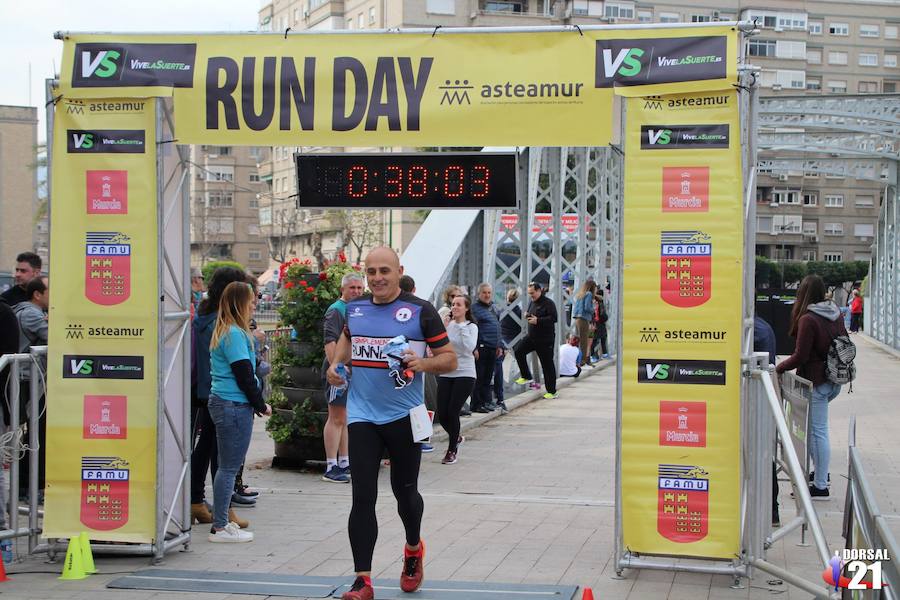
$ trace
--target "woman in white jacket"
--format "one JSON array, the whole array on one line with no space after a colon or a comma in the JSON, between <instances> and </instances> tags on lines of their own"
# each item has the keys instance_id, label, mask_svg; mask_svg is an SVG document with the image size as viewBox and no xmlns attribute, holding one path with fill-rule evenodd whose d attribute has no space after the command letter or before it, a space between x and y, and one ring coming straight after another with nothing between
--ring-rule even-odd
<instances>
[{"instance_id":1,"label":"woman in white jacket","mask_svg":"<svg viewBox=\"0 0 900 600\"><path fill-rule=\"evenodd\" d=\"M450 312L444 319L448 335L457 356L457 369L452 372L440 375L438 379L437 409L439 421L448 434L449 447L442 461L443 464L453 464L457 462L458 445L464 440L460 435L460 410L473 390L476 376L474 352L477 344L478 328L471 313L471 300L466 296L456 296L451 300Z\"/></svg>"}]
</instances>

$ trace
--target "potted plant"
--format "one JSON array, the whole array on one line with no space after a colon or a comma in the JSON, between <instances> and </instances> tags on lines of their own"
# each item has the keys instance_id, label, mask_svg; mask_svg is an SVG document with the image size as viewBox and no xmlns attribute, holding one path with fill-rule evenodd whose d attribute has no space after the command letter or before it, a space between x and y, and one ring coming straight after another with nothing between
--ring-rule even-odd
<instances>
[{"instance_id":1,"label":"potted plant","mask_svg":"<svg viewBox=\"0 0 900 600\"><path fill-rule=\"evenodd\" d=\"M324 460L322 432L327 416L326 386L321 368L324 360L323 319L325 311L340 295L341 280L346 273L354 271L342 255L318 274L313 272L311 261L290 260L281 266L282 304L279 310L282 326L290 328L291 334L278 337L274 342L272 352L269 402L274 409L266 428L275 443L274 466L299 466L307 460Z\"/></svg>"}]
</instances>

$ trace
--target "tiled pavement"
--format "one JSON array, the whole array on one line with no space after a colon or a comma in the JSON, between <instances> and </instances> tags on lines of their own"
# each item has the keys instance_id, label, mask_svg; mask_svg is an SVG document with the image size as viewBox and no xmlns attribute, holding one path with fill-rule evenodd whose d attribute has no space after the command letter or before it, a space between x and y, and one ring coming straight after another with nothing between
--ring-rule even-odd
<instances>
[{"instance_id":1,"label":"tiled pavement","mask_svg":"<svg viewBox=\"0 0 900 600\"><path fill-rule=\"evenodd\" d=\"M613 580L615 416L615 369L607 368L562 389L560 399L526 403L505 417L464 419L466 441L456 465L441 466L441 444L422 460L421 487L426 504L423 534L429 548L425 571L429 579L592 586L596 599L660 600L746 598L808 598L806 594L760 572L741 589L731 589L730 577L653 571L627 571L625 580ZM241 545L216 545L206 542L206 528L197 525L190 551L168 554L164 568L351 576L352 562L346 531L351 487L322 482L319 474L269 469L271 445L259 422L251 448L245 480L262 491L257 508L239 510L251 523L257 541ZM900 360L860 337L858 361L859 375L852 395L843 393L832 403L833 499L816 504L831 547L838 547L845 485L847 428L851 413L858 415L858 443L882 509L900 529ZM120 574L149 566L146 558L99 558L96 562L101 573L84 580L61 582L49 573L13 574L13 580L0 584L0 593L9 598L184 599L188 594L105 589L105 584ZM403 535L390 490L387 469L383 469L378 512L380 531L374 562L375 577L398 578ZM799 533L794 533L769 550L768 559L814 581L819 570L813 546L799 547ZM10 571L58 571L60 564L47 565L44 557L30 557ZM199 600L243 597L209 593L197 596ZM791 507L782 508L782 520L792 517ZM782 484L783 507L789 490Z\"/></svg>"}]
</instances>

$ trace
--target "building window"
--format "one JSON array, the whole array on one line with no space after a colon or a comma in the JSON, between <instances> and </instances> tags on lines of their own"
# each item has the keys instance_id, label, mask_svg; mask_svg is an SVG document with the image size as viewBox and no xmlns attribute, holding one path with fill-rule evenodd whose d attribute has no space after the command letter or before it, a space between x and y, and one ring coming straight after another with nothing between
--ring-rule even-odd
<instances>
[{"instance_id":1,"label":"building window","mask_svg":"<svg viewBox=\"0 0 900 600\"><path fill-rule=\"evenodd\" d=\"M815 192L803 192L803 206L817 206L818 198L818 194Z\"/></svg>"},{"instance_id":2,"label":"building window","mask_svg":"<svg viewBox=\"0 0 900 600\"><path fill-rule=\"evenodd\" d=\"M822 56L822 50L812 50L808 49L806 53L806 59L808 63L813 64L821 64Z\"/></svg>"},{"instance_id":3,"label":"building window","mask_svg":"<svg viewBox=\"0 0 900 600\"><path fill-rule=\"evenodd\" d=\"M664 12L659 13L659 23L676 23L681 21L681 17L678 13Z\"/></svg>"},{"instance_id":4,"label":"building window","mask_svg":"<svg viewBox=\"0 0 900 600\"><path fill-rule=\"evenodd\" d=\"M884 37L887 39L898 39L898 26L892 26L886 25L884 31Z\"/></svg>"},{"instance_id":5,"label":"building window","mask_svg":"<svg viewBox=\"0 0 900 600\"><path fill-rule=\"evenodd\" d=\"M871 24L861 24L859 27L859 36L862 37L876 38L879 37L879 26Z\"/></svg>"},{"instance_id":6,"label":"building window","mask_svg":"<svg viewBox=\"0 0 900 600\"><path fill-rule=\"evenodd\" d=\"M860 81L858 84L858 93L878 93L878 81Z\"/></svg>"},{"instance_id":7,"label":"building window","mask_svg":"<svg viewBox=\"0 0 900 600\"><path fill-rule=\"evenodd\" d=\"M253 158L258 159L262 156L262 147L252 146L248 150L249 156Z\"/></svg>"},{"instance_id":8,"label":"building window","mask_svg":"<svg viewBox=\"0 0 900 600\"><path fill-rule=\"evenodd\" d=\"M426 5L426 12L432 14L455 15L455 0L427 0Z\"/></svg>"},{"instance_id":9,"label":"building window","mask_svg":"<svg viewBox=\"0 0 900 600\"><path fill-rule=\"evenodd\" d=\"M855 199L855 205L858 207L869 208L874 207L874 196L866 195L857 195Z\"/></svg>"},{"instance_id":10,"label":"building window","mask_svg":"<svg viewBox=\"0 0 900 600\"><path fill-rule=\"evenodd\" d=\"M808 26L808 30L811 35L821 35L823 30L823 22L810 21Z\"/></svg>"},{"instance_id":11,"label":"building window","mask_svg":"<svg viewBox=\"0 0 900 600\"><path fill-rule=\"evenodd\" d=\"M883 93L896 93L897 89L897 83L899 82L893 81L883 81Z\"/></svg>"},{"instance_id":12,"label":"building window","mask_svg":"<svg viewBox=\"0 0 900 600\"><path fill-rule=\"evenodd\" d=\"M854 260L856 261L869 262L871 259L871 254L867 253L854 253Z\"/></svg>"},{"instance_id":13,"label":"building window","mask_svg":"<svg viewBox=\"0 0 900 600\"><path fill-rule=\"evenodd\" d=\"M776 43L774 40L763 40L751 39L749 42L749 55L753 56L768 57L775 57Z\"/></svg>"},{"instance_id":14,"label":"building window","mask_svg":"<svg viewBox=\"0 0 900 600\"><path fill-rule=\"evenodd\" d=\"M805 71L783 70L778 70L776 73L776 79L775 83L779 85L783 88L794 89L799 89L801 90L805 88Z\"/></svg>"},{"instance_id":15,"label":"building window","mask_svg":"<svg viewBox=\"0 0 900 600\"><path fill-rule=\"evenodd\" d=\"M619 4L606 2L605 7L604 16L608 18L634 19L634 6L629 4Z\"/></svg>"},{"instance_id":16,"label":"building window","mask_svg":"<svg viewBox=\"0 0 900 600\"><path fill-rule=\"evenodd\" d=\"M211 165L206 167L206 180L212 182L234 182L234 168L230 166Z\"/></svg>"},{"instance_id":17,"label":"building window","mask_svg":"<svg viewBox=\"0 0 900 600\"><path fill-rule=\"evenodd\" d=\"M692 14L691 17L691 22L696 23L700 23L711 22L711 15L706 15Z\"/></svg>"},{"instance_id":18,"label":"building window","mask_svg":"<svg viewBox=\"0 0 900 600\"><path fill-rule=\"evenodd\" d=\"M869 238L874 236L874 224L870 223L865 223L861 224L854 224L854 236L860 238Z\"/></svg>"},{"instance_id":19,"label":"building window","mask_svg":"<svg viewBox=\"0 0 900 600\"><path fill-rule=\"evenodd\" d=\"M824 230L824 234L827 236L838 236L843 235L843 223L825 223Z\"/></svg>"},{"instance_id":20,"label":"building window","mask_svg":"<svg viewBox=\"0 0 900 600\"><path fill-rule=\"evenodd\" d=\"M256 249L250 249L248 252L248 259L252 261L258 261L262 259L262 254L260 250Z\"/></svg>"},{"instance_id":21,"label":"building window","mask_svg":"<svg viewBox=\"0 0 900 600\"><path fill-rule=\"evenodd\" d=\"M231 217L219 217L217 218L207 218L204 223L205 232L208 234L234 234L234 219Z\"/></svg>"},{"instance_id":22,"label":"building window","mask_svg":"<svg viewBox=\"0 0 900 600\"><path fill-rule=\"evenodd\" d=\"M873 53L859 53L859 66L878 66L878 55Z\"/></svg>"},{"instance_id":23,"label":"building window","mask_svg":"<svg viewBox=\"0 0 900 600\"><path fill-rule=\"evenodd\" d=\"M840 208L844 206L844 196L840 194L825 194L825 207L834 208Z\"/></svg>"},{"instance_id":24,"label":"building window","mask_svg":"<svg viewBox=\"0 0 900 600\"><path fill-rule=\"evenodd\" d=\"M648 23L652 22L652 11L637 11L637 18L640 23Z\"/></svg>"},{"instance_id":25,"label":"building window","mask_svg":"<svg viewBox=\"0 0 900 600\"><path fill-rule=\"evenodd\" d=\"M272 224L272 207L264 207L259 209L259 224L262 226L268 226Z\"/></svg>"},{"instance_id":26,"label":"building window","mask_svg":"<svg viewBox=\"0 0 900 600\"><path fill-rule=\"evenodd\" d=\"M894 54L884 54L884 66L887 67L896 68L898 65L898 55Z\"/></svg>"},{"instance_id":27,"label":"building window","mask_svg":"<svg viewBox=\"0 0 900 600\"><path fill-rule=\"evenodd\" d=\"M828 63L835 65L847 65L848 61L848 52L833 51L828 52Z\"/></svg>"},{"instance_id":28,"label":"building window","mask_svg":"<svg viewBox=\"0 0 900 600\"><path fill-rule=\"evenodd\" d=\"M829 32L831 35L842 36L849 36L849 25L846 23L829 23Z\"/></svg>"},{"instance_id":29,"label":"building window","mask_svg":"<svg viewBox=\"0 0 900 600\"><path fill-rule=\"evenodd\" d=\"M817 78L807 78L806 83L806 90L821 90L821 79Z\"/></svg>"},{"instance_id":30,"label":"building window","mask_svg":"<svg viewBox=\"0 0 900 600\"><path fill-rule=\"evenodd\" d=\"M375 19L375 8L373 7L369 7L368 16L368 21L370 25L375 25L376 20Z\"/></svg>"},{"instance_id":31,"label":"building window","mask_svg":"<svg viewBox=\"0 0 900 600\"><path fill-rule=\"evenodd\" d=\"M800 202L800 195L798 190L775 190L773 193L773 202L779 204L798 205Z\"/></svg>"},{"instance_id":32,"label":"building window","mask_svg":"<svg viewBox=\"0 0 900 600\"><path fill-rule=\"evenodd\" d=\"M783 13L778 15L777 23L777 27L782 29L805 30L807 27L807 15L804 13L789 13L785 14Z\"/></svg>"},{"instance_id":33,"label":"building window","mask_svg":"<svg viewBox=\"0 0 900 600\"><path fill-rule=\"evenodd\" d=\"M778 40L776 44L776 57L788 59L798 59L802 60L806 58L806 43L801 41L794 41Z\"/></svg>"},{"instance_id":34,"label":"building window","mask_svg":"<svg viewBox=\"0 0 900 600\"><path fill-rule=\"evenodd\" d=\"M251 196L249 200L248 207L252 209L258 209L259 207L259 201L258 196L254 195L252 196Z\"/></svg>"},{"instance_id":35,"label":"building window","mask_svg":"<svg viewBox=\"0 0 900 600\"><path fill-rule=\"evenodd\" d=\"M804 235L817 235L817 222L813 221L803 221L802 226L802 231Z\"/></svg>"},{"instance_id":36,"label":"building window","mask_svg":"<svg viewBox=\"0 0 900 600\"><path fill-rule=\"evenodd\" d=\"M259 183L260 181L260 177L258 173L250 173L249 176L249 182L252 183Z\"/></svg>"},{"instance_id":37,"label":"building window","mask_svg":"<svg viewBox=\"0 0 900 600\"><path fill-rule=\"evenodd\" d=\"M358 20L358 28L360 29L365 29L364 13L360 13L359 12L357 22Z\"/></svg>"},{"instance_id":38,"label":"building window","mask_svg":"<svg viewBox=\"0 0 900 600\"><path fill-rule=\"evenodd\" d=\"M260 236L260 229L258 223L249 223L247 226L248 235L255 236Z\"/></svg>"},{"instance_id":39,"label":"building window","mask_svg":"<svg viewBox=\"0 0 900 600\"><path fill-rule=\"evenodd\" d=\"M846 93L847 89L847 82L839 80L828 80L828 90L833 93Z\"/></svg>"},{"instance_id":40,"label":"building window","mask_svg":"<svg viewBox=\"0 0 900 600\"><path fill-rule=\"evenodd\" d=\"M771 216L757 216L757 231L761 233L771 233L773 230L773 220Z\"/></svg>"},{"instance_id":41,"label":"building window","mask_svg":"<svg viewBox=\"0 0 900 600\"><path fill-rule=\"evenodd\" d=\"M826 262L842 262L842 252L824 252L823 255L823 260Z\"/></svg>"},{"instance_id":42,"label":"building window","mask_svg":"<svg viewBox=\"0 0 900 600\"><path fill-rule=\"evenodd\" d=\"M353 29L353 19L351 18L347 18L346 21L346 29L351 30Z\"/></svg>"},{"instance_id":43,"label":"building window","mask_svg":"<svg viewBox=\"0 0 900 600\"><path fill-rule=\"evenodd\" d=\"M233 205L233 194L231 191L217 190L215 191L208 191L206 195L206 204L208 208L231 208Z\"/></svg>"},{"instance_id":44,"label":"building window","mask_svg":"<svg viewBox=\"0 0 900 600\"><path fill-rule=\"evenodd\" d=\"M815 261L816 259L816 251L814 250L803 250L802 252L803 260L806 261Z\"/></svg>"}]
</instances>

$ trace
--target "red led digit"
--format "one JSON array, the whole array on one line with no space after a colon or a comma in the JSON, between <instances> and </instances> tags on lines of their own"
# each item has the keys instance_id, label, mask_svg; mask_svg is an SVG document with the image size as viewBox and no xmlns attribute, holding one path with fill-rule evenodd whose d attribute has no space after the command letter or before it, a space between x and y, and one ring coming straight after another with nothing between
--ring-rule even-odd
<instances>
[{"instance_id":1,"label":"red led digit","mask_svg":"<svg viewBox=\"0 0 900 600\"><path fill-rule=\"evenodd\" d=\"M476 165L473 169L472 181L471 182L472 196L476 198L483 198L488 196L490 191L490 170L487 166L481 165Z\"/></svg>"},{"instance_id":2,"label":"red led digit","mask_svg":"<svg viewBox=\"0 0 900 600\"><path fill-rule=\"evenodd\" d=\"M450 198L457 198L463 195L464 189L464 170L461 166L455 165L449 165L444 171L444 196Z\"/></svg>"},{"instance_id":3,"label":"red led digit","mask_svg":"<svg viewBox=\"0 0 900 600\"><path fill-rule=\"evenodd\" d=\"M403 175L403 171L401 167L396 165L390 165L385 168L385 196L392 199L400 197L403 192L403 186L402 181Z\"/></svg>"},{"instance_id":4,"label":"red led digit","mask_svg":"<svg viewBox=\"0 0 900 600\"><path fill-rule=\"evenodd\" d=\"M366 167L362 165L353 165L348 171L347 182L348 180L348 195L353 198L364 198L368 193L368 171Z\"/></svg>"},{"instance_id":5,"label":"red led digit","mask_svg":"<svg viewBox=\"0 0 900 600\"><path fill-rule=\"evenodd\" d=\"M410 166L407 179L408 183L408 192L410 197L415 198L419 198L424 197L427 193L427 182L428 172L426 168L420 165Z\"/></svg>"}]
</instances>

